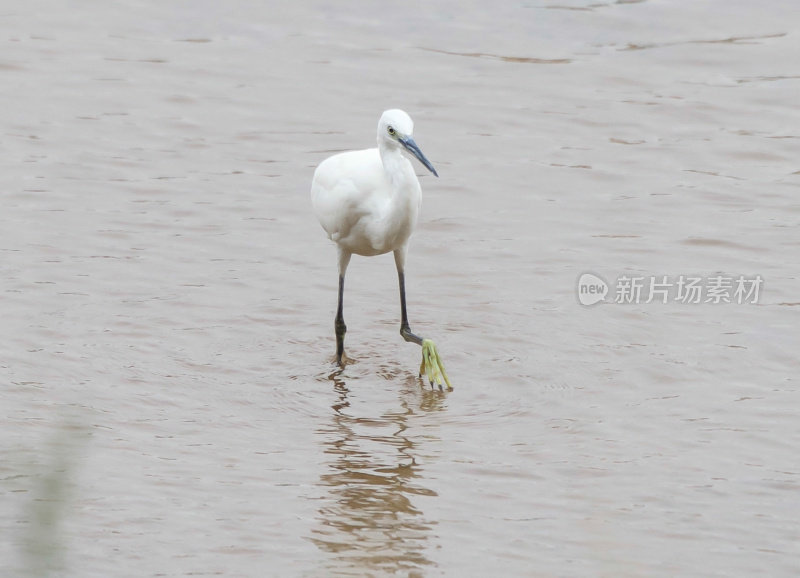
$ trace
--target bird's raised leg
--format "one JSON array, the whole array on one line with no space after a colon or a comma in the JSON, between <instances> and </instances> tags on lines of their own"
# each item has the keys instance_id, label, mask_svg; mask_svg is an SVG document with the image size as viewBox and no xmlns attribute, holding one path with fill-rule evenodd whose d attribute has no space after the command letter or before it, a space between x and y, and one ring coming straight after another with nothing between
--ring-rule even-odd
<instances>
[{"instance_id":1,"label":"bird's raised leg","mask_svg":"<svg viewBox=\"0 0 800 578\"><path fill-rule=\"evenodd\" d=\"M405 290L405 286L404 271L398 270L399 287L400 291L401 317L401 326L400 330L401 336L408 342L412 342L422 346L423 339L412 332L410 328L408 320Z\"/></svg>"},{"instance_id":2,"label":"bird's raised leg","mask_svg":"<svg viewBox=\"0 0 800 578\"><path fill-rule=\"evenodd\" d=\"M339 277L338 300L337 313L335 319L335 332L337 345L336 350L336 359L340 367L344 367L344 339L346 331L346 326L343 316L343 302L344 282L346 270L350 260L351 254L340 249L339 252Z\"/></svg>"},{"instance_id":3,"label":"bird's raised leg","mask_svg":"<svg viewBox=\"0 0 800 578\"><path fill-rule=\"evenodd\" d=\"M441 387L445 383L448 389L453 390L435 344L432 340L422 338L411 331L408 320L405 290L404 266L406 251L406 246L394 252L398 275L401 310L401 325L400 332L405 341L416 343L422 347L422 359L419 372L419 376L425 375L432 386L435 382Z\"/></svg>"}]
</instances>

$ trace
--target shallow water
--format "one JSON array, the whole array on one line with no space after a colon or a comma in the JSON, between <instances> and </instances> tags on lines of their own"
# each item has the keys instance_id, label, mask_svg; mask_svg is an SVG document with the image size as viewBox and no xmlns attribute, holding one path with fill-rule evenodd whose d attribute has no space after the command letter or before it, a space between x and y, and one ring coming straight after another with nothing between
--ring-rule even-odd
<instances>
[{"instance_id":1,"label":"shallow water","mask_svg":"<svg viewBox=\"0 0 800 578\"><path fill-rule=\"evenodd\" d=\"M798 414L800 155L795 2L697 2L418 3L340 8L314 3L272 5L131 2L87 4L79 10L48 1L4 10L0 62L2 337L0 560L4 575L127 576L659 576L796 575L798 568ZM346 293L347 349L356 362L341 372L331 363L336 292L335 251L311 213L308 192L313 168L332 152L372 146L377 118L389 107L403 107L416 121L415 137L442 177L420 173L426 201L410 250L407 280L412 329L437 341L456 390L434 391L415 377L420 350L402 340L392 257L352 260ZM587 271L612 284L620 277L763 277L758 303L609 303L586 307L578 303L576 282Z\"/></svg>"}]
</instances>

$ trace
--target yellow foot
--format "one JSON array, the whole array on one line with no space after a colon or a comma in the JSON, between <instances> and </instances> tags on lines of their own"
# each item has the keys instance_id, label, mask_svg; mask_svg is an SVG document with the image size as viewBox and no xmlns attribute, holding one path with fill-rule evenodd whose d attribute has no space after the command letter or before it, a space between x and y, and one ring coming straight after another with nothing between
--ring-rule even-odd
<instances>
[{"instance_id":1,"label":"yellow foot","mask_svg":"<svg viewBox=\"0 0 800 578\"><path fill-rule=\"evenodd\" d=\"M445 383L449 391L453 389L450 383L436 346L432 340L425 338L422 342L422 361L420 367L420 376L425 375L432 386L435 382L441 388Z\"/></svg>"}]
</instances>

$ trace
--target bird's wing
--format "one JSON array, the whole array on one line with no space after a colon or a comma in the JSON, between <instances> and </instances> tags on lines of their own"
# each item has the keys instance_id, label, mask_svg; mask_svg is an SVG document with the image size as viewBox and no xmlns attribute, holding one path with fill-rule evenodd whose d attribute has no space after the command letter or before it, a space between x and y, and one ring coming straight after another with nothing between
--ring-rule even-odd
<instances>
[{"instance_id":1,"label":"bird's wing","mask_svg":"<svg viewBox=\"0 0 800 578\"><path fill-rule=\"evenodd\" d=\"M321 224L331 239L335 241L348 236L351 229L365 216L374 214L376 202L381 202L375 196L376 191L381 191L385 178L382 164L377 148L338 154L328 158L319 165L314 174L311 193L314 211Z\"/></svg>"}]
</instances>

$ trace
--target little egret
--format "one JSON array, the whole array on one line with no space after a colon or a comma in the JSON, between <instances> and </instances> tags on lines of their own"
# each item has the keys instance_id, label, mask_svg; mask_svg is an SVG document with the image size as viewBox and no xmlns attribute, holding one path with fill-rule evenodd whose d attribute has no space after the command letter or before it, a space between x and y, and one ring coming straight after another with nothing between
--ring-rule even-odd
<instances>
[{"instance_id":1,"label":"little egret","mask_svg":"<svg viewBox=\"0 0 800 578\"><path fill-rule=\"evenodd\" d=\"M421 376L425 374L432 386L435 380L441 388L443 382L452 389L434 342L418 336L411 331L407 315L404 272L409 239L417 220L422 198L420 185L411 163L401 152L408 151L438 178L437 172L413 139L413 122L409 115L400 109L386 110L380 118L377 131L377 148L336 154L324 160L315 170L311 190L311 196L314 212L330 239L337 243L339 280L337 313L335 318L336 358L339 365L344 366L344 339L346 327L343 317L343 295L345 274L352 255L373 256L393 252L399 280L401 319L400 333L405 340L422 346Z\"/></svg>"}]
</instances>

